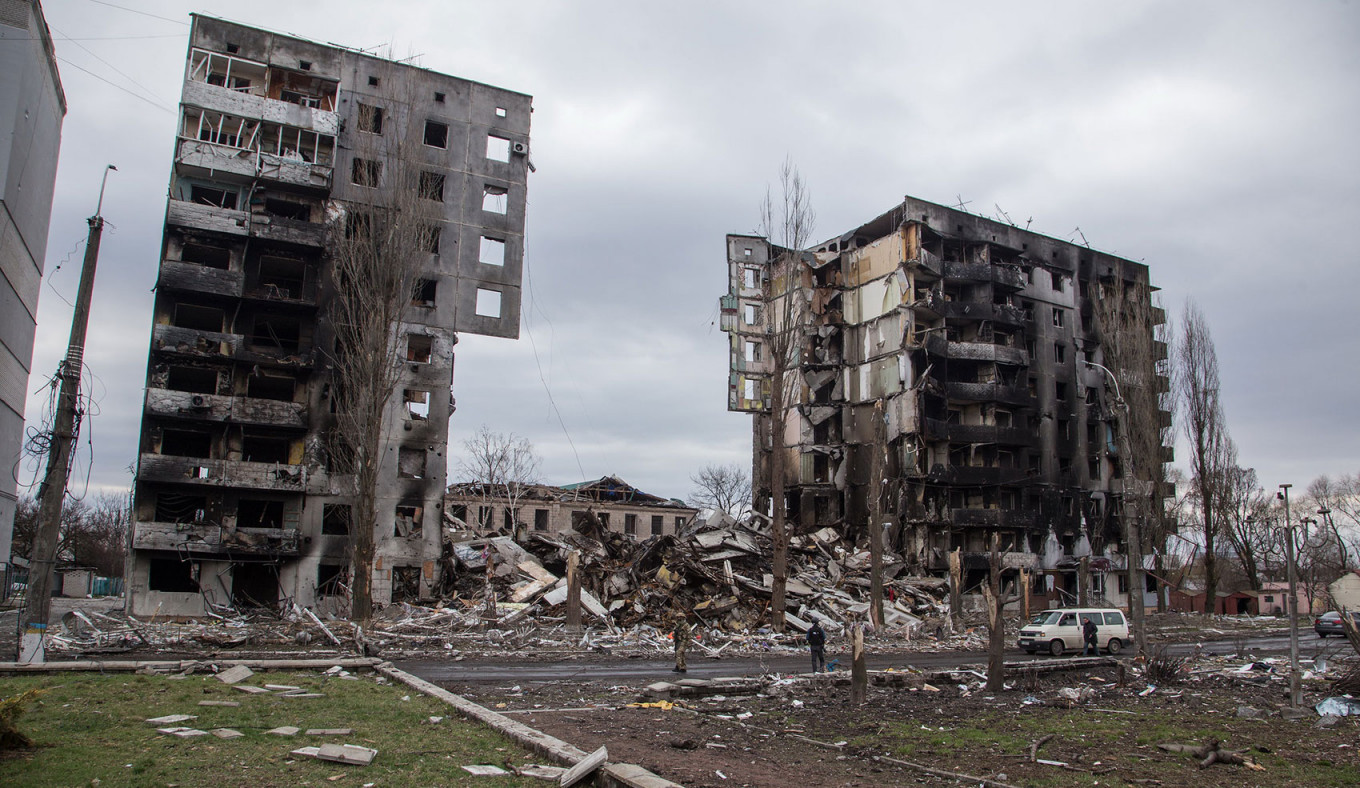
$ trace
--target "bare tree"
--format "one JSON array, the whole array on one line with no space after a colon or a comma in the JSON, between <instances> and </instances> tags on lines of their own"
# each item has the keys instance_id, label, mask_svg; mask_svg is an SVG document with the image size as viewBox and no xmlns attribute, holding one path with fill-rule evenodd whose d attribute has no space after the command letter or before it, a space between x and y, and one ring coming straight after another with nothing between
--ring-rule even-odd
<instances>
[{"instance_id":1,"label":"bare tree","mask_svg":"<svg viewBox=\"0 0 1360 788\"><path fill-rule=\"evenodd\" d=\"M770 275L764 282L764 343L770 359L769 414L765 420L766 434L762 439L768 460L762 485L772 503L771 526L773 543L771 625L775 632L784 632L789 533L786 520L787 492L787 453L786 436L789 415L796 401L799 389L796 378L804 339L804 324L809 313L810 291L805 249L809 246L815 222L809 188L790 159L786 159L780 170L781 199L777 205L768 190L761 207L760 233L771 242Z\"/></svg>"},{"instance_id":2,"label":"bare tree","mask_svg":"<svg viewBox=\"0 0 1360 788\"><path fill-rule=\"evenodd\" d=\"M1220 401L1220 383L1215 347L1203 314L1192 301L1186 304L1183 328L1176 350L1176 390L1183 408L1183 428L1191 449L1190 464L1191 481L1197 493L1204 545L1205 587L1205 612L1213 613L1218 583L1216 538L1221 530L1223 491L1236 458Z\"/></svg>"},{"instance_id":3,"label":"bare tree","mask_svg":"<svg viewBox=\"0 0 1360 788\"><path fill-rule=\"evenodd\" d=\"M1262 563L1276 537L1272 532L1267 519L1271 500L1260 487L1255 469L1239 467L1234 463L1228 470L1223 487L1223 498L1220 510L1222 515L1223 533L1237 555L1247 584L1254 590L1259 590L1263 581Z\"/></svg>"},{"instance_id":4,"label":"bare tree","mask_svg":"<svg viewBox=\"0 0 1360 788\"><path fill-rule=\"evenodd\" d=\"M517 526L520 503L529 486L539 481L539 460L530 441L517 435L493 432L484 423L475 434L462 441L466 454L457 461L455 472L462 480L477 485L483 508L489 511L491 501L505 501L510 528ZM490 522L481 522L482 527L495 529L494 512L490 512Z\"/></svg>"},{"instance_id":5,"label":"bare tree","mask_svg":"<svg viewBox=\"0 0 1360 788\"><path fill-rule=\"evenodd\" d=\"M691 492L689 501L690 505L700 508L712 508L726 512L734 517L741 517L751 510L751 482L747 472L739 465L734 463L725 465L710 464L705 466L689 478L697 488Z\"/></svg>"},{"instance_id":6,"label":"bare tree","mask_svg":"<svg viewBox=\"0 0 1360 788\"><path fill-rule=\"evenodd\" d=\"M69 499L63 507L54 559L60 563L92 567L102 576L112 577L121 576L126 552L125 539L130 520L130 500L127 494L104 492L94 497L93 503L78 499ZM39 505L35 499L25 496L17 501L13 539L13 555L30 555L39 515Z\"/></svg>"},{"instance_id":7,"label":"bare tree","mask_svg":"<svg viewBox=\"0 0 1360 788\"><path fill-rule=\"evenodd\" d=\"M353 503L349 523L353 577L351 618L363 624L372 616L372 585L380 483L385 456L384 423L410 347L403 347L404 325L411 303L421 295L420 263L437 243L439 216L423 197L420 168L414 154L416 129L368 109L359 120L375 133L357 134L353 162L351 200L331 202L329 250L331 269L331 293L327 309L335 346L328 355L336 423L330 442L331 468L348 484Z\"/></svg>"},{"instance_id":8,"label":"bare tree","mask_svg":"<svg viewBox=\"0 0 1360 788\"><path fill-rule=\"evenodd\" d=\"M1360 545L1357 541L1357 528L1360 524L1360 472L1353 476L1344 474L1335 479L1327 475L1320 476L1309 484L1306 502L1316 511L1319 528L1329 533L1337 548L1340 561L1340 574L1360 568Z\"/></svg>"}]
</instances>

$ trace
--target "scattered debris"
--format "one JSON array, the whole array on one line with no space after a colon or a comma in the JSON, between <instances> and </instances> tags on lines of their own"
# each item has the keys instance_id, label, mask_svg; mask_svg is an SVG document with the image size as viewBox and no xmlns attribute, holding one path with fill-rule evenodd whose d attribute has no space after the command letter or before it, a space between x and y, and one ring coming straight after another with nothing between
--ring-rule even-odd
<instances>
[{"instance_id":1,"label":"scattered debris","mask_svg":"<svg viewBox=\"0 0 1360 788\"><path fill-rule=\"evenodd\" d=\"M584 758L565 772L560 779L561 788L568 788L582 781L607 762L608 758L607 748L603 746Z\"/></svg>"},{"instance_id":2,"label":"scattered debris","mask_svg":"<svg viewBox=\"0 0 1360 788\"><path fill-rule=\"evenodd\" d=\"M197 719L197 715L177 714L147 719L145 722L155 725L171 725L175 723Z\"/></svg>"},{"instance_id":3,"label":"scattered debris","mask_svg":"<svg viewBox=\"0 0 1360 788\"><path fill-rule=\"evenodd\" d=\"M1320 716L1333 715L1338 717L1360 715L1360 699L1345 697L1329 697L1315 705L1314 709Z\"/></svg>"},{"instance_id":4,"label":"scattered debris","mask_svg":"<svg viewBox=\"0 0 1360 788\"><path fill-rule=\"evenodd\" d=\"M300 732L300 728L291 726L281 726L265 731L265 735L294 736Z\"/></svg>"},{"instance_id":5,"label":"scattered debris","mask_svg":"<svg viewBox=\"0 0 1360 788\"><path fill-rule=\"evenodd\" d=\"M217 678L225 684L232 685L251 677L255 674L250 668L243 665L237 665L229 669L218 674Z\"/></svg>"},{"instance_id":6,"label":"scattered debris","mask_svg":"<svg viewBox=\"0 0 1360 788\"><path fill-rule=\"evenodd\" d=\"M224 739L231 739L243 737L245 735L237 730L226 728L219 728L210 732L215 736Z\"/></svg>"},{"instance_id":7,"label":"scattered debris","mask_svg":"<svg viewBox=\"0 0 1360 788\"><path fill-rule=\"evenodd\" d=\"M510 773L504 769L493 765L463 765L461 768L473 775L478 776L491 776L508 775Z\"/></svg>"},{"instance_id":8,"label":"scattered debris","mask_svg":"<svg viewBox=\"0 0 1360 788\"><path fill-rule=\"evenodd\" d=\"M318 747L304 747L293 750L292 754L305 757L311 757L322 760L353 765L367 765L371 763L377 754L377 750L356 745L325 744Z\"/></svg>"}]
</instances>

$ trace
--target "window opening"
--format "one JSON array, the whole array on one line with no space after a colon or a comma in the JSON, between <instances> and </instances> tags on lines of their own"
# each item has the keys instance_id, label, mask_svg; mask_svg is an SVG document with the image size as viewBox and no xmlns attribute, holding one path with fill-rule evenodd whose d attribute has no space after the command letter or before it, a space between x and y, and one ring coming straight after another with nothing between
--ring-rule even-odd
<instances>
[{"instance_id":1,"label":"window opening","mask_svg":"<svg viewBox=\"0 0 1360 788\"><path fill-rule=\"evenodd\" d=\"M426 390L410 389L404 389L403 398L406 409L407 419L424 421L428 419L430 404L430 392Z\"/></svg>"},{"instance_id":2,"label":"window opening","mask_svg":"<svg viewBox=\"0 0 1360 788\"><path fill-rule=\"evenodd\" d=\"M495 113L496 117L501 118L507 117L507 110L503 107L495 107Z\"/></svg>"},{"instance_id":3,"label":"window opening","mask_svg":"<svg viewBox=\"0 0 1360 788\"><path fill-rule=\"evenodd\" d=\"M215 394L217 390L218 374L217 370L192 367L171 366L167 373L166 388L170 390L203 394Z\"/></svg>"},{"instance_id":4,"label":"window opening","mask_svg":"<svg viewBox=\"0 0 1360 788\"><path fill-rule=\"evenodd\" d=\"M199 589L198 579L199 573L199 566L198 562L180 560L176 558L152 558L149 563L148 589L152 591L175 593L197 593Z\"/></svg>"},{"instance_id":5,"label":"window opening","mask_svg":"<svg viewBox=\"0 0 1360 788\"><path fill-rule=\"evenodd\" d=\"M437 280L429 279L418 279L413 291L411 305L422 307L434 307L436 304Z\"/></svg>"},{"instance_id":6,"label":"window opening","mask_svg":"<svg viewBox=\"0 0 1360 788\"><path fill-rule=\"evenodd\" d=\"M227 270L230 266L231 254L229 249L198 243L185 243L181 250L181 261L191 263L222 270Z\"/></svg>"},{"instance_id":7,"label":"window opening","mask_svg":"<svg viewBox=\"0 0 1360 788\"><path fill-rule=\"evenodd\" d=\"M653 515L651 518L650 531L650 535L655 536L663 535L664 525L664 517L660 515Z\"/></svg>"},{"instance_id":8,"label":"window opening","mask_svg":"<svg viewBox=\"0 0 1360 788\"><path fill-rule=\"evenodd\" d=\"M446 97L445 93L441 92L434 92L434 100L438 103L444 103Z\"/></svg>"},{"instance_id":9,"label":"window opening","mask_svg":"<svg viewBox=\"0 0 1360 788\"><path fill-rule=\"evenodd\" d=\"M549 528L549 510L543 509L536 509L534 516L534 530L539 531L547 531Z\"/></svg>"},{"instance_id":10,"label":"window opening","mask_svg":"<svg viewBox=\"0 0 1360 788\"><path fill-rule=\"evenodd\" d=\"M359 131L374 134L382 134L383 129L384 113L383 108L359 103L358 108L357 123Z\"/></svg>"},{"instance_id":11,"label":"window opening","mask_svg":"<svg viewBox=\"0 0 1360 788\"><path fill-rule=\"evenodd\" d=\"M440 242L442 231L440 227L432 225L426 225L420 229L420 241L425 252L437 254L440 249Z\"/></svg>"},{"instance_id":12,"label":"window opening","mask_svg":"<svg viewBox=\"0 0 1360 788\"><path fill-rule=\"evenodd\" d=\"M187 524L194 523L201 523L206 520L207 504L207 496L199 495L187 495L163 492L156 495L154 518L156 522Z\"/></svg>"},{"instance_id":13,"label":"window opening","mask_svg":"<svg viewBox=\"0 0 1360 788\"><path fill-rule=\"evenodd\" d=\"M316 593L318 597L331 596L343 596L345 592L344 588L347 577L346 566L342 564L320 564L318 568Z\"/></svg>"},{"instance_id":14,"label":"window opening","mask_svg":"<svg viewBox=\"0 0 1360 788\"><path fill-rule=\"evenodd\" d=\"M480 241L479 256L479 262L487 265L504 266L506 241L482 236Z\"/></svg>"},{"instance_id":15,"label":"window opening","mask_svg":"<svg viewBox=\"0 0 1360 788\"><path fill-rule=\"evenodd\" d=\"M265 198L264 207L264 212L269 215L290 220L308 222L311 218L311 207L307 204L294 201L275 198Z\"/></svg>"},{"instance_id":16,"label":"window opening","mask_svg":"<svg viewBox=\"0 0 1360 788\"><path fill-rule=\"evenodd\" d=\"M374 188L378 186L381 176L382 162L355 158L352 163L351 182L360 186Z\"/></svg>"},{"instance_id":17,"label":"window opening","mask_svg":"<svg viewBox=\"0 0 1360 788\"><path fill-rule=\"evenodd\" d=\"M408 334L406 360L415 363L430 363L432 354L433 340L431 336L420 334Z\"/></svg>"},{"instance_id":18,"label":"window opening","mask_svg":"<svg viewBox=\"0 0 1360 788\"><path fill-rule=\"evenodd\" d=\"M477 316L496 318L501 316L501 291L477 288L475 312Z\"/></svg>"},{"instance_id":19,"label":"window opening","mask_svg":"<svg viewBox=\"0 0 1360 788\"><path fill-rule=\"evenodd\" d=\"M337 535L344 536L349 534L351 515L351 507L347 504L324 504L323 511L322 535Z\"/></svg>"},{"instance_id":20,"label":"window opening","mask_svg":"<svg viewBox=\"0 0 1360 788\"><path fill-rule=\"evenodd\" d=\"M299 350L301 326L297 319L274 316L257 316L254 322L252 333L248 339L251 345L257 348L269 348L291 353Z\"/></svg>"},{"instance_id":21,"label":"window opening","mask_svg":"<svg viewBox=\"0 0 1360 788\"><path fill-rule=\"evenodd\" d=\"M284 508L284 501L274 500L243 499L237 502L237 526L244 528L254 528L279 529L283 528Z\"/></svg>"},{"instance_id":22,"label":"window opening","mask_svg":"<svg viewBox=\"0 0 1360 788\"><path fill-rule=\"evenodd\" d=\"M197 204L202 204L229 210L237 210L238 196L236 192L219 188L215 188L196 184L191 184L190 189L190 201Z\"/></svg>"},{"instance_id":23,"label":"window opening","mask_svg":"<svg viewBox=\"0 0 1360 788\"><path fill-rule=\"evenodd\" d=\"M199 458L211 458L213 440L209 433L196 431L165 429L162 434L160 454L164 455Z\"/></svg>"},{"instance_id":24,"label":"window opening","mask_svg":"<svg viewBox=\"0 0 1360 788\"><path fill-rule=\"evenodd\" d=\"M500 187L485 185L482 204L482 209L487 212L503 215L507 214L508 206L508 190Z\"/></svg>"},{"instance_id":25,"label":"window opening","mask_svg":"<svg viewBox=\"0 0 1360 788\"><path fill-rule=\"evenodd\" d=\"M420 173L418 189L421 198L439 202L444 202L445 175L436 172L424 171Z\"/></svg>"},{"instance_id":26,"label":"window opening","mask_svg":"<svg viewBox=\"0 0 1360 788\"><path fill-rule=\"evenodd\" d=\"M486 159L493 161L504 162L508 162L510 155L510 140L506 138L498 137L494 135L488 135L487 139L486 154Z\"/></svg>"},{"instance_id":27,"label":"window opening","mask_svg":"<svg viewBox=\"0 0 1360 788\"><path fill-rule=\"evenodd\" d=\"M368 85L375 87L379 86L381 81L379 77L373 76L368 76L367 81Z\"/></svg>"},{"instance_id":28,"label":"window opening","mask_svg":"<svg viewBox=\"0 0 1360 788\"><path fill-rule=\"evenodd\" d=\"M173 323L177 327L200 331L221 332L225 315L222 309L192 304L182 303L175 305Z\"/></svg>"},{"instance_id":29,"label":"window opening","mask_svg":"<svg viewBox=\"0 0 1360 788\"><path fill-rule=\"evenodd\" d=\"M449 125L430 120L425 121L423 140L425 145L437 148L443 149L447 148Z\"/></svg>"},{"instance_id":30,"label":"window opening","mask_svg":"<svg viewBox=\"0 0 1360 788\"><path fill-rule=\"evenodd\" d=\"M423 532L423 506L418 503L402 503L395 506L394 521L394 536L405 538L420 537Z\"/></svg>"},{"instance_id":31,"label":"window opening","mask_svg":"<svg viewBox=\"0 0 1360 788\"><path fill-rule=\"evenodd\" d=\"M274 436L245 433L242 437L242 460L249 462L285 464L290 464L291 440Z\"/></svg>"}]
</instances>

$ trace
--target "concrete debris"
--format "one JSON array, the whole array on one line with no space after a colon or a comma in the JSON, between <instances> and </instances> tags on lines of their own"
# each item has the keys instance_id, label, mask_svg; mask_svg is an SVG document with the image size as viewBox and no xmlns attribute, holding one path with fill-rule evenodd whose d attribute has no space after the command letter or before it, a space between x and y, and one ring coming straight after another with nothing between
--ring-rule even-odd
<instances>
[{"instance_id":1,"label":"concrete debris","mask_svg":"<svg viewBox=\"0 0 1360 788\"><path fill-rule=\"evenodd\" d=\"M568 788L584 780L607 762L608 758L607 748L603 746L581 760L569 769L561 776L559 783L562 788Z\"/></svg>"},{"instance_id":2,"label":"concrete debris","mask_svg":"<svg viewBox=\"0 0 1360 788\"><path fill-rule=\"evenodd\" d=\"M197 719L197 715L178 714L146 719L147 723L155 725L171 725L175 723Z\"/></svg>"},{"instance_id":3,"label":"concrete debris","mask_svg":"<svg viewBox=\"0 0 1360 788\"><path fill-rule=\"evenodd\" d=\"M240 707L241 703L234 701L226 701L205 700L199 701L197 705L203 707Z\"/></svg>"},{"instance_id":4,"label":"concrete debris","mask_svg":"<svg viewBox=\"0 0 1360 788\"><path fill-rule=\"evenodd\" d=\"M270 735L289 736L289 737L297 735L300 731L300 728L292 726L281 726L265 731L265 734Z\"/></svg>"},{"instance_id":5,"label":"concrete debris","mask_svg":"<svg viewBox=\"0 0 1360 788\"><path fill-rule=\"evenodd\" d=\"M159 733L176 736L182 738L188 738L207 735L206 731L199 730L186 727L168 727L157 729Z\"/></svg>"},{"instance_id":6,"label":"concrete debris","mask_svg":"<svg viewBox=\"0 0 1360 788\"><path fill-rule=\"evenodd\" d=\"M493 776L506 775L511 774L504 769L493 765L463 765L461 768L473 775L478 776Z\"/></svg>"},{"instance_id":7,"label":"concrete debris","mask_svg":"<svg viewBox=\"0 0 1360 788\"><path fill-rule=\"evenodd\" d=\"M212 735L224 739L231 739L243 737L245 735L237 730L226 728L221 728L211 731Z\"/></svg>"},{"instance_id":8,"label":"concrete debris","mask_svg":"<svg viewBox=\"0 0 1360 788\"><path fill-rule=\"evenodd\" d=\"M252 670L244 665L238 665L218 674L217 678L224 683L231 685L244 680L254 675Z\"/></svg>"},{"instance_id":9,"label":"concrete debris","mask_svg":"<svg viewBox=\"0 0 1360 788\"><path fill-rule=\"evenodd\" d=\"M352 735L352 729L348 728L329 728L325 729L319 728L305 730L306 735L319 735L323 736L334 735Z\"/></svg>"},{"instance_id":10,"label":"concrete debris","mask_svg":"<svg viewBox=\"0 0 1360 788\"><path fill-rule=\"evenodd\" d=\"M320 747L315 757L322 760L355 765L369 765L377 755L377 750L356 745L349 745L325 744Z\"/></svg>"}]
</instances>

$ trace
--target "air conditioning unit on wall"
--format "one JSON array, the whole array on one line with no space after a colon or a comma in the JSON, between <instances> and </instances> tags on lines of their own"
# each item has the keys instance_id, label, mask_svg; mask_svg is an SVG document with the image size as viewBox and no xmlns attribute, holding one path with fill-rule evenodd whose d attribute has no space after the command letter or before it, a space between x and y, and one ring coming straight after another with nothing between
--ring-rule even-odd
<instances>
[{"instance_id":1,"label":"air conditioning unit on wall","mask_svg":"<svg viewBox=\"0 0 1360 788\"><path fill-rule=\"evenodd\" d=\"M523 142L511 142L510 148L511 154L527 156L529 152L529 147L527 143Z\"/></svg>"}]
</instances>

